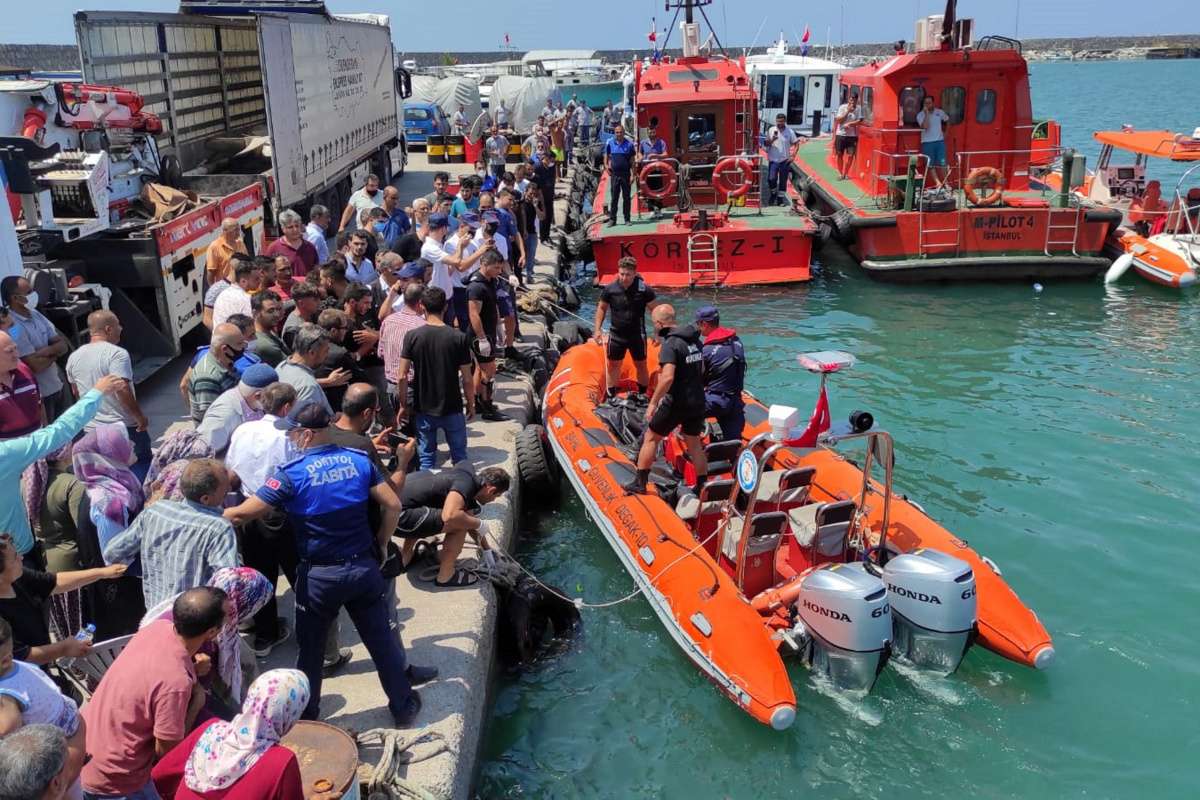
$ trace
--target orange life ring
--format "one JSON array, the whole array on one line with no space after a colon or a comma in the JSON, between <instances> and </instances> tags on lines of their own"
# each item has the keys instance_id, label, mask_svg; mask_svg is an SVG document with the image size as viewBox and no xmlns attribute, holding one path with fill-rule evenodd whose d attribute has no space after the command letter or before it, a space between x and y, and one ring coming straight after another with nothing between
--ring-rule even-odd
<instances>
[{"instance_id":1,"label":"orange life ring","mask_svg":"<svg viewBox=\"0 0 1200 800\"><path fill-rule=\"evenodd\" d=\"M638 175L639 183L642 192L651 199L660 200L674 194L677 187L677 173L673 165L667 161L656 160L648 162L643 166ZM660 176L664 179L660 188L652 189L648 183L648 179Z\"/></svg>"},{"instance_id":2,"label":"orange life ring","mask_svg":"<svg viewBox=\"0 0 1200 800\"><path fill-rule=\"evenodd\" d=\"M736 198L746 194L749 190L754 180L754 171L753 164L747 159L735 157L726 157L718 162L714 168L712 180L713 186L720 191L726 194L728 198ZM736 183L730 178L734 175L740 175L741 181Z\"/></svg>"},{"instance_id":3,"label":"orange life ring","mask_svg":"<svg viewBox=\"0 0 1200 800\"><path fill-rule=\"evenodd\" d=\"M1003 183L1003 175L998 169L989 166L974 168L968 175L963 185L963 190L967 199L972 205L981 206L991 206L999 202L1003 195L1002 187ZM976 191L980 184L990 183L992 188L991 192L982 196Z\"/></svg>"}]
</instances>

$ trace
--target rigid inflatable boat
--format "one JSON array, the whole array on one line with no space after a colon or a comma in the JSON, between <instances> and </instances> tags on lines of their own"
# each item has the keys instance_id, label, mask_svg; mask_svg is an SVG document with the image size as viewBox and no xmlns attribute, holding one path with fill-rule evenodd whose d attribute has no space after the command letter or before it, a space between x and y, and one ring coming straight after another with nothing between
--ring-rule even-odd
<instances>
[{"instance_id":1,"label":"rigid inflatable boat","mask_svg":"<svg viewBox=\"0 0 1200 800\"><path fill-rule=\"evenodd\" d=\"M645 408L628 395L605 402L604 350L592 342L565 352L544 394L547 443L583 503L673 639L710 680L754 719L781 730L794 722L796 701L783 656L795 656L846 690L868 691L891 656L943 674L952 674L973 642L1026 666L1044 668L1054 660L1050 635L987 559L933 521L917 504L892 493L892 440L865 412L851 414L853 425L842 432L831 427L825 384L827 376L854 363L844 352L801 355L801 366L821 375L821 392L808 426L802 429L796 408L765 406L747 394L745 438L733 442L708 436L709 478L698 497L689 490L695 475L681 440L669 436L651 475L652 490L646 495L626 495L621 486L631 478ZM833 446L852 439L866 445L861 467L836 452ZM636 388L632 363L622 368L621 389ZM658 346L651 342L648 359L656 370Z\"/></svg>"}]
</instances>

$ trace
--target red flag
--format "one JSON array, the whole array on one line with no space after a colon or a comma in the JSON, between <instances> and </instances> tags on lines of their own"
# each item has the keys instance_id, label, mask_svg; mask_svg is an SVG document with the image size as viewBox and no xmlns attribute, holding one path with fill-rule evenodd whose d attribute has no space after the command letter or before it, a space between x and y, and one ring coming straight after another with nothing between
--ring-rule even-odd
<instances>
[{"instance_id":1,"label":"red flag","mask_svg":"<svg viewBox=\"0 0 1200 800\"><path fill-rule=\"evenodd\" d=\"M791 447L815 447L819 436L830 429L831 419L828 400L824 383L822 383L820 394L815 405L814 410L807 427L797 438L783 441L784 445Z\"/></svg>"},{"instance_id":2,"label":"red flag","mask_svg":"<svg viewBox=\"0 0 1200 800\"><path fill-rule=\"evenodd\" d=\"M656 30L651 29L648 34L648 41L652 43L656 42L657 38Z\"/></svg>"},{"instance_id":3,"label":"red flag","mask_svg":"<svg viewBox=\"0 0 1200 800\"><path fill-rule=\"evenodd\" d=\"M810 40L811 33L810 29L807 24L801 38L801 42L805 43Z\"/></svg>"},{"instance_id":4,"label":"red flag","mask_svg":"<svg viewBox=\"0 0 1200 800\"><path fill-rule=\"evenodd\" d=\"M508 33L505 33L504 38L505 43L506 45L510 43L510 37Z\"/></svg>"}]
</instances>

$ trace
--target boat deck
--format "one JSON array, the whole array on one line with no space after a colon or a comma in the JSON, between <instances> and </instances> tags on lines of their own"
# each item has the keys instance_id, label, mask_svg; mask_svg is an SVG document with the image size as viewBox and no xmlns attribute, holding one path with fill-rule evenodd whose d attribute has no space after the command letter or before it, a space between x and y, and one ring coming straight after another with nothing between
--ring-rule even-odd
<instances>
[{"instance_id":1,"label":"boat deck","mask_svg":"<svg viewBox=\"0 0 1200 800\"><path fill-rule=\"evenodd\" d=\"M835 167L828 160L829 149L832 145L829 136L804 141L797 150L797 165L808 175L818 179L825 194L830 195L840 206L851 208L857 216L868 218L880 218L894 216L898 209L879 207L883 199L870 194L852 180L840 178ZM1052 196L1051 191L1036 189L1018 191L1005 188L1004 193L1005 197L1049 200ZM961 193L957 192L960 210L968 207ZM1004 208L1003 203L989 208Z\"/></svg>"},{"instance_id":2,"label":"boat deck","mask_svg":"<svg viewBox=\"0 0 1200 800\"><path fill-rule=\"evenodd\" d=\"M790 207L776 206L759 208L734 206L728 209L728 222L714 231L737 229L765 230L778 229L811 232L811 222L808 217L797 215ZM627 225L620 221L614 227L602 222L595 224L590 232L594 241L608 236L618 236L622 238L639 235L659 234L680 231L674 223L675 208L664 208L657 217L650 211L638 212L635 198L631 222ZM714 211L725 214L726 208L721 206ZM701 208L707 208L713 213L711 206L697 206Z\"/></svg>"}]
</instances>

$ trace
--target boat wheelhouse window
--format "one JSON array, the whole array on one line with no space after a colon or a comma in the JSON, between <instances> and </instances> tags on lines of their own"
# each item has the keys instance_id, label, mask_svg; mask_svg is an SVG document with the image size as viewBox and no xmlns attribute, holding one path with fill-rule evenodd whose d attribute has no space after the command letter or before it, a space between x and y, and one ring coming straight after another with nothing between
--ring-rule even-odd
<instances>
[{"instance_id":1,"label":"boat wheelhouse window","mask_svg":"<svg viewBox=\"0 0 1200 800\"><path fill-rule=\"evenodd\" d=\"M860 115L863 122L869 126L873 124L873 87L868 86L863 88L860 98Z\"/></svg>"},{"instance_id":2,"label":"boat wheelhouse window","mask_svg":"<svg viewBox=\"0 0 1200 800\"><path fill-rule=\"evenodd\" d=\"M690 149L694 149L715 146L716 142L716 114L690 114L687 119L687 144Z\"/></svg>"},{"instance_id":3,"label":"boat wheelhouse window","mask_svg":"<svg viewBox=\"0 0 1200 800\"><path fill-rule=\"evenodd\" d=\"M994 122L996 114L997 94L995 90L989 89L982 89L977 93L975 119L977 123L986 124Z\"/></svg>"},{"instance_id":4,"label":"boat wheelhouse window","mask_svg":"<svg viewBox=\"0 0 1200 800\"><path fill-rule=\"evenodd\" d=\"M779 109L783 108L785 76L776 74L764 75L762 79L762 87L763 107L771 109Z\"/></svg>"},{"instance_id":5,"label":"boat wheelhouse window","mask_svg":"<svg viewBox=\"0 0 1200 800\"><path fill-rule=\"evenodd\" d=\"M949 118L950 124L959 124L963 121L965 114L966 90L962 87L953 86L944 88L941 93L941 106Z\"/></svg>"},{"instance_id":6,"label":"boat wheelhouse window","mask_svg":"<svg viewBox=\"0 0 1200 800\"><path fill-rule=\"evenodd\" d=\"M718 70L696 69L681 69L668 73L668 83L685 83L695 81L709 81L718 79Z\"/></svg>"},{"instance_id":7,"label":"boat wheelhouse window","mask_svg":"<svg viewBox=\"0 0 1200 800\"><path fill-rule=\"evenodd\" d=\"M831 105L833 88L834 84L833 75L825 75L821 77L825 80L825 95L823 108L829 108Z\"/></svg>"},{"instance_id":8,"label":"boat wheelhouse window","mask_svg":"<svg viewBox=\"0 0 1200 800\"><path fill-rule=\"evenodd\" d=\"M901 124L907 126L917 126L917 115L922 108L925 92L923 88L918 86L910 86L902 89L899 96Z\"/></svg>"},{"instance_id":9,"label":"boat wheelhouse window","mask_svg":"<svg viewBox=\"0 0 1200 800\"><path fill-rule=\"evenodd\" d=\"M802 75L789 76L787 95L787 117L786 121L788 125L798 126L803 124L805 108L804 99L805 88L807 77Z\"/></svg>"}]
</instances>

